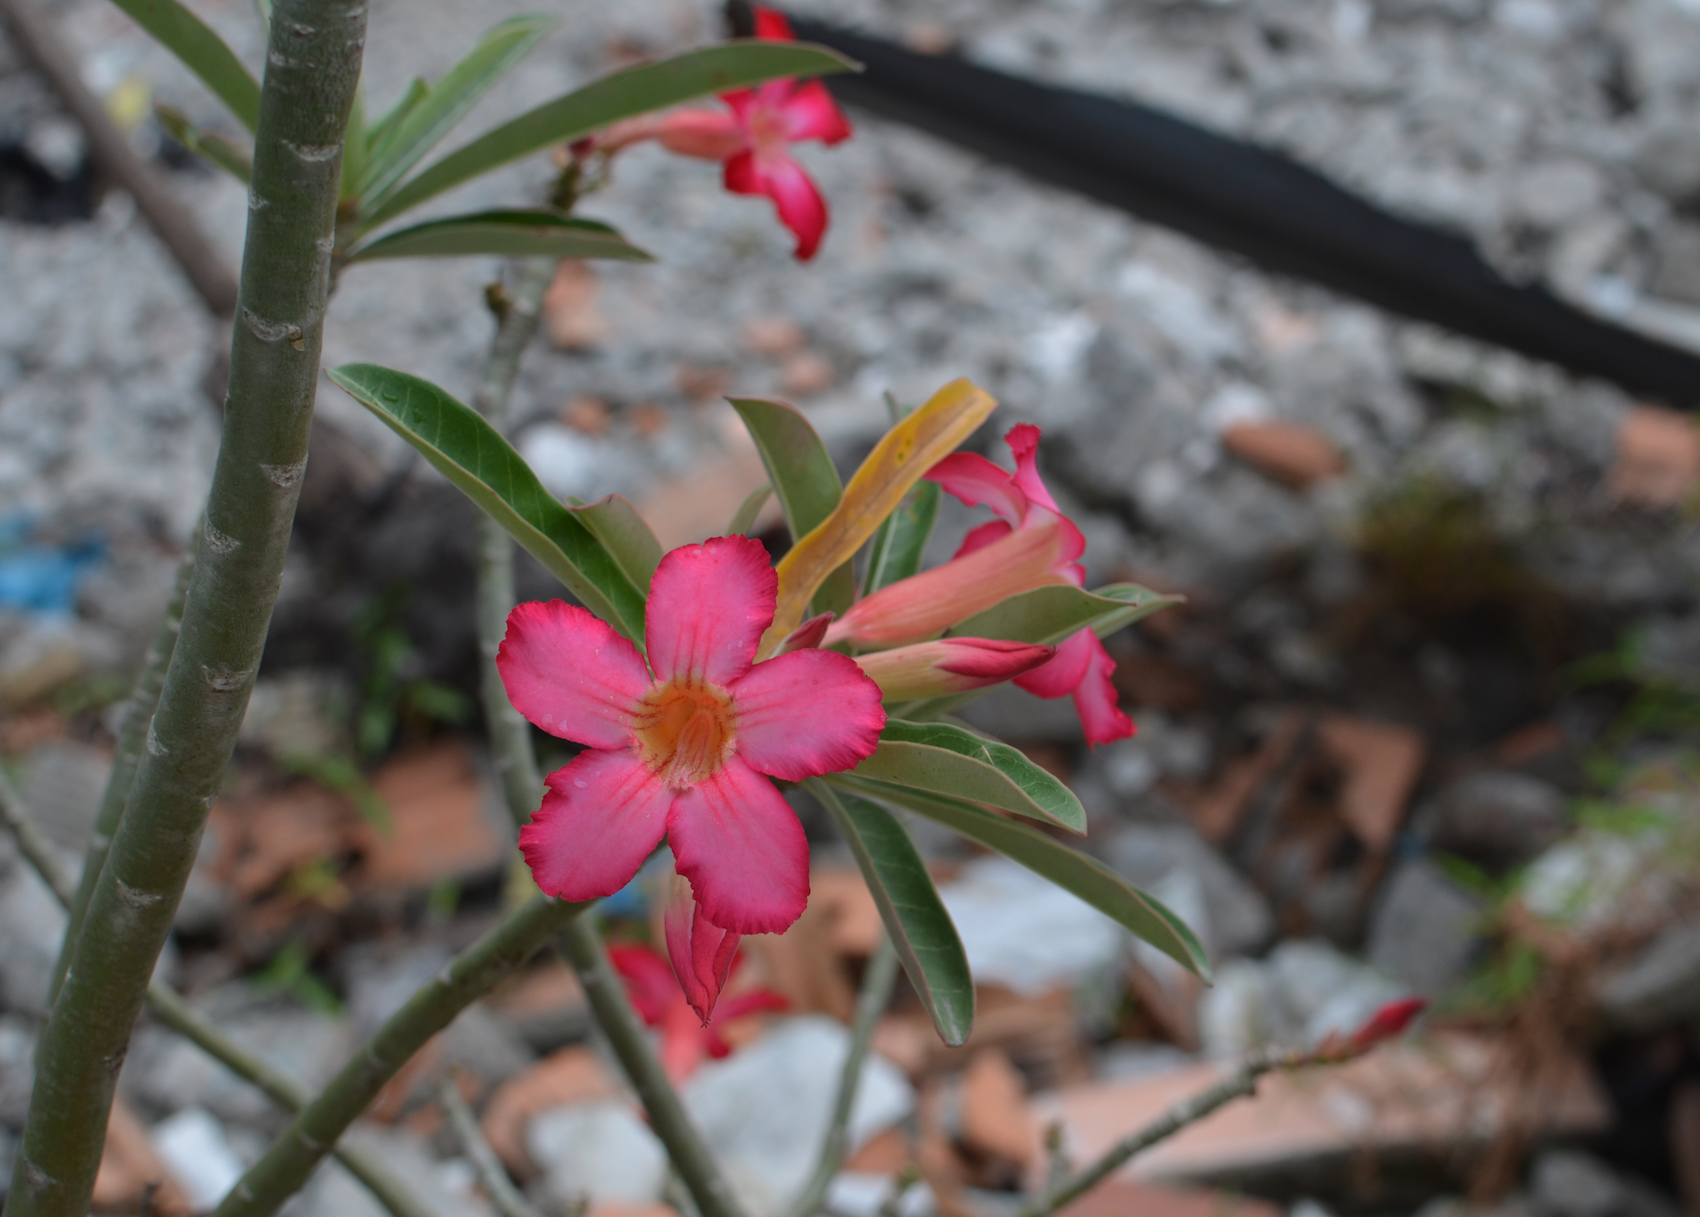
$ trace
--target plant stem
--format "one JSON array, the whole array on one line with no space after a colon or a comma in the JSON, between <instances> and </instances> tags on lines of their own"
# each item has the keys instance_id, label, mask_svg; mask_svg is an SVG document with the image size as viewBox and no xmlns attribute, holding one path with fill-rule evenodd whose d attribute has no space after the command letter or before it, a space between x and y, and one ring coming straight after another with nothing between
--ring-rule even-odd
<instances>
[{"instance_id":1,"label":"plant stem","mask_svg":"<svg viewBox=\"0 0 1700 1217\"><path fill-rule=\"evenodd\" d=\"M168 934L247 704L280 582L304 464L317 380L342 141L360 70L367 0L281 0L271 29L258 126L238 314L232 337L230 385L224 424L184 619L124 815L91 898L66 978L38 1044L36 1081L9 1192L9 1217L81 1217L88 1209L117 1077L154 965Z\"/></svg>"},{"instance_id":2,"label":"plant stem","mask_svg":"<svg viewBox=\"0 0 1700 1217\"><path fill-rule=\"evenodd\" d=\"M445 1078L439 1089L439 1097L453 1131L467 1157L472 1163L485 1192L500 1217L541 1217L540 1213L525 1198L514 1185L506 1170L484 1137L472 1112L462 1097L453 1078Z\"/></svg>"},{"instance_id":3,"label":"plant stem","mask_svg":"<svg viewBox=\"0 0 1700 1217\"><path fill-rule=\"evenodd\" d=\"M1310 1063L1311 1057L1288 1050L1266 1050L1252 1056L1228 1077L1179 1103L1144 1128L1118 1142L1091 1165L1047 1190L1040 1199L1021 1212L1020 1217L1048 1217L1106 1179L1137 1154L1212 1114L1231 1101L1255 1094L1257 1080L1271 1071Z\"/></svg>"},{"instance_id":4,"label":"plant stem","mask_svg":"<svg viewBox=\"0 0 1700 1217\"><path fill-rule=\"evenodd\" d=\"M147 989L147 1004L157 1018L285 1108L296 1111L308 1105L308 1090L248 1051L198 1014L180 994L162 982L152 981ZM71 877L9 783L0 774L0 825L11 832L28 861L69 913L75 890ZM396 1217L436 1217L381 1162L357 1146L340 1145L333 1151L346 1168Z\"/></svg>"},{"instance_id":5,"label":"plant stem","mask_svg":"<svg viewBox=\"0 0 1700 1217\"><path fill-rule=\"evenodd\" d=\"M502 526L488 514L480 513L478 525L477 608L481 660L481 695L497 771L508 807L519 825L540 805L543 787L526 721L508 700L494 661L516 598L514 578L514 542ZM510 429L509 402L523 352L533 339L541 316L541 302L559 262L551 258L517 260L515 281L497 312L499 322L474 400L475 408L503 435Z\"/></svg>"},{"instance_id":6,"label":"plant stem","mask_svg":"<svg viewBox=\"0 0 1700 1217\"><path fill-rule=\"evenodd\" d=\"M85 856L81 876L68 907L68 920L49 994L49 1009L57 998L94 891L122 816L142 754L147 731L154 717L170 660L176 646L195 560L195 546L192 540L178 573L172 599L148 649L123 714L112 763Z\"/></svg>"},{"instance_id":7,"label":"plant stem","mask_svg":"<svg viewBox=\"0 0 1700 1217\"><path fill-rule=\"evenodd\" d=\"M396 1013L365 1044L322 1092L314 1098L220 1203L214 1217L269 1217L307 1181L329 1150L397 1072L431 1038L571 923L589 905L564 903L548 897L536 897L456 957Z\"/></svg>"},{"instance_id":8,"label":"plant stem","mask_svg":"<svg viewBox=\"0 0 1700 1217\"><path fill-rule=\"evenodd\" d=\"M875 1027L889 1003L898 968L898 956L889 936L882 933L878 946L868 962L858 997L850 1048L843 1065L833 1114L812 1176L790 1210L790 1217L813 1217L819 1210L848 1148L848 1128Z\"/></svg>"},{"instance_id":9,"label":"plant stem","mask_svg":"<svg viewBox=\"0 0 1700 1217\"><path fill-rule=\"evenodd\" d=\"M598 930L588 918L569 925L560 938L561 949L577 973L588 1002L649 1117L652 1129L663 1143L678 1174L694 1200L702 1217L744 1217L743 1211L694 1126L660 1062L617 974L613 970Z\"/></svg>"},{"instance_id":10,"label":"plant stem","mask_svg":"<svg viewBox=\"0 0 1700 1217\"><path fill-rule=\"evenodd\" d=\"M745 1217L696 1130L653 1050L621 982L611 968L599 934L589 919L578 919L561 934L561 948L577 972L591 1006L702 1217ZM527 723L510 705L494 661L514 599L512 541L489 519L482 521L478 600L482 665L481 692L489 734L510 812L517 825L525 823L541 803L542 786ZM506 307L499 311L500 322L476 400L479 409L499 429L505 429L507 402L521 355L535 332L541 299L553 272L554 263L539 260L524 262Z\"/></svg>"}]
</instances>

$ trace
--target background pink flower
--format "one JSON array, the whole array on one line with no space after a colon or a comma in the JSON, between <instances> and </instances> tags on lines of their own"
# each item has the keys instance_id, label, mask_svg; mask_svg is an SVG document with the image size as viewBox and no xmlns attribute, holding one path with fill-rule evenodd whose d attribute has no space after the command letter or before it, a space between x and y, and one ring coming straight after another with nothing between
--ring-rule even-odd
<instances>
[{"instance_id":1,"label":"background pink flower","mask_svg":"<svg viewBox=\"0 0 1700 1217\"><path fill-rule=\"evenodd\" d=\"M768 777L793 780L851 768L874 751L885 719L878 688L847 656L811 648L753 664L759 639L774 617L777 581L761 543L745 537L725 537L671 551L653 575L646 615L647 662L634 646L593 614L560 601L523 603L512 611L496 662L512 705L542 730L586 746L586 751L549 777L542 805L520 834L520 846L542 891L574 902L607 896L625 886L665 834L706 918L735 934L781 932L801 914L808 899L808 851L801 825Z\"/></svg>"},{"instance_id":2,"label":"background pink flower","mask_svg":"<svg viewBox=\"0 0 1700 1217\"><path fill-rule=\"evenodd\" d=\"M709 1025L707 1017L698 1017L676 984L672 970L656 951L646 946L618 945L609 948L610 960L625 982L628 996L645 1023L661 1032L660 1058L669 1078L677 1085L696 1070L704 1058L720 1059L730 1054L731 1047L718 1030ZM730 996L721 1008L722 1017L728 1019L787 1009L788 1003L782 995L766 989L755 989ZM736 960L729 965L730 973L737 973Z\"/></svg>"}]
</instances>

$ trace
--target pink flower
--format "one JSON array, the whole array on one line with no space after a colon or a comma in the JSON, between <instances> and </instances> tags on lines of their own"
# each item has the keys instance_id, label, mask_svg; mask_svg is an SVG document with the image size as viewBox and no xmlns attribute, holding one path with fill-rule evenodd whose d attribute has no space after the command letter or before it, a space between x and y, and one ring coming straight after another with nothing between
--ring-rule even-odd
<instances>
[{"instance_id":1,"label":"pink flower","mask_svg":"<svg viewBox=\"0 0 1700 1217\"><path fill-rule=\"evenodd\" d=\"M721 1034L690 1008L665 961L650 947L619 944L609 949L611 963L624 979L630 1000L646 1024L661 1030L660 1058L670 1080L676 1085L692 1074L705 1057L719 1059L729 1055L731 1047ZM788 1007L785 997L764 988L730 996L720 1010L726 1020ZM735 973L737 960L728 960L730 970Z\"/></svg>"},{"instance_id":2,"label":"pink flower","mask_svg":"<svg viewBox=\"0 0 1700 1217\"><path fill-rule=\"evenodd\" d=\"M935 464L925 476L970 506L988 505L1000 518L971 530L950 562L885 587L852 605L826 632L826 645L847 642L861 648L884 648L935 637L954 624L1015 594L1051 584L1081 586L1085 574L1077 561L1086 544L1078 529L1061 513L1037 474L1036 450L1040 432L1036 426L1021 423L1005 436L1018 462L1013 474L976 454L954 453Z\"/></svg>"},{"instance_id":3,"label":"pink flower","mask_svg":"<svg viewBox=\"0 0 1700 1217\"><path fill-rule=\"evenodd\" d=\"M887 700L898 701L947 695L1002 683L1046 663L1055 654L1055 648L1018 642L977 638L948 638L857 656L856 663L876 682Z\"/></svg>"},{"instance_id":4,"label":"pink flower","mask_svg":"<svg viewBox=\"0 0 1700 1217\"><path fill-rule=\"evenodd\" d=\"M782 222L797 238L795 257L801 262L813 258L828 224L828 207L816 186L789 152L791 144L814 139L830 146L851 137L852 127L820 80L782 79L720 95L730 112L687 109L658 118L641 118L614 125L600 144L608 153L643 139L655 139L675 154L723 162L724 187L736 194L769 196ZM755 35L760 40L795 41L788 21L782 14L756 6Z\"/></svg>"},{"instance_id":5,"label":"pink flower","mask_svg":"<svg viewBox=\"0 0 1700 1217\"><path fill-rule=\"evenodd\" d=\"M527 719L549 733L585 745L587 750L549 777L541 806L520 834L520 846L541 890L567 901L586 901L619 891L665 835L702 911L714 925L736 934L780 932L801 915L808 897L808 850L801 826L768 777L792 781L853 767L874 751L885 719L878 688L843 654L807 648L754 664L758 641L774 617L778 581L759 542L735 535L673 550L663 557L652 579L646 614L646 660L631 643L586 610L560 601L523 603L512 611L496 662L511 702Z\"/></svg>"},{"instance_id":6,"label":"pink flower","mask_svg":"<svg viewBox=\"0 0 1700 1217\"><path fill-rule=\"evenodd\" d=\"M1084 585L1085 571L1077 560L1086 548L1082 534L1061 512L1038 473L1036 457L1041 431L1031 424L1017 424L1005 436L1017 464L1013 474L975 454L955 453L938 462L926 476L969 506L987 506L999 517L970 531L951 562L886 587L854 604L827 632L826 643L847 642L860 647L890 646L930 637L1008 597L1046 585ZM1013 678L1018 686L1045 699L1072 695L1088 740L1094 745L1132 736L1135 724L1120 710L1110 676L1116 666L1091 629L1083 629L1062 643L1049 661Z\"/></svg>"}]
</instances>

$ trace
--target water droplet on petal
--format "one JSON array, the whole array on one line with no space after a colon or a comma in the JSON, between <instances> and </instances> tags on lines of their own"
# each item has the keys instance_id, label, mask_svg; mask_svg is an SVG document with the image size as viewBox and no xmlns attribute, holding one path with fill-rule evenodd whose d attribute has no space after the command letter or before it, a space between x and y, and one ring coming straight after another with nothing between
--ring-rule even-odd
<instances>
[{"instance_id":1,"label":"water droplet on petal","mask_svg":"<svg viewBox=\"0 0 1700 1217\"><path fill-rule=\"evenodd\" d=\"M584 781L575 779L575 786L580 789L588 789L588 784Z\"/></svg>"}]
</instances>

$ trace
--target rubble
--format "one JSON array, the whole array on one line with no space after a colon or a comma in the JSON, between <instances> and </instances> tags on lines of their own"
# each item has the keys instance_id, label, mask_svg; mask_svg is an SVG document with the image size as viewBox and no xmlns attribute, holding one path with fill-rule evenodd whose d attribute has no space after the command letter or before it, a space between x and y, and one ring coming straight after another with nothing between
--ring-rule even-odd
<instances>
[{"instance_id":1,"label":"rubble","mask_svg":"<svg viewBox=\"0 0 1700 1217\"><path fill-rule=\"evenodd\" d=\"M1555 843L1569 827L1563 792L1548 782L1512 770L1489 770L1470 775L1443 789L1417 817L1416 830L1425 838L1430 848L1497 869L1527 862Z\"/></svg>"},{"instance_id":2,"label":"rubble","mask_svg":"<svg viewBox=\"0 0 1700 1217\"><path fill-rule=\"evenodd\" d=\"M1484 913L1483 902L1454 883L1428 859L1414 859L1398 866L1387 880L1371 921L1365 953L1371 965L1417 994L1431 998L1442 996L1463 983L1480 953Z\"/></svg>"}]
</instances>

